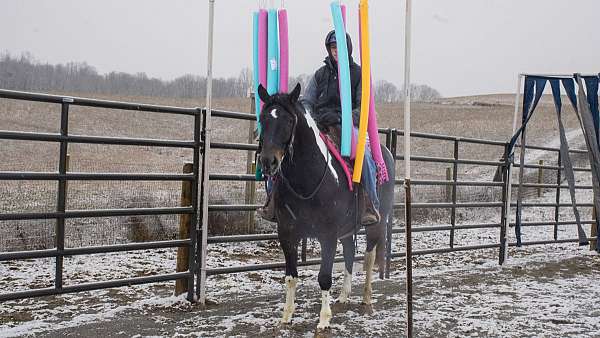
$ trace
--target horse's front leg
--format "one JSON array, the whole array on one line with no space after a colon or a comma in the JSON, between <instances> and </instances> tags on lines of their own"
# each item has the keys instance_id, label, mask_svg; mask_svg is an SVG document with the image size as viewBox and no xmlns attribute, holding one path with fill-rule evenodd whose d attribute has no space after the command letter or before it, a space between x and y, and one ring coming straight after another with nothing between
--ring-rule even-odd
<instances>
[{"instance_id":1,"label":"horse's front leg","mask_svg":"<svg viewBox=\"0 0 600 338\"><path fill-rule=\"evenodd\" d=\"M353 265L355 257L355 247L353 237L349 236L342 240L345 267L343 284L338 301L341 303L347 303L349 297L351 293L352 280L353 276Z\"/></svg>"},{"instance_id":2,"label":"horse's front leg","mask_svg":"<svg viewBox=\"0 0 600 338\"><path fill-rule=\"evenodd\" d=\"M321 297L322 304L320 314L320 319L317 328L320 329L328 328L332 317L332 312L330 306L330 291L332 283L332 273L337 241L335 237L326 239L320 241L321 247L321 263L318 280L322 293L322 299Z\"/></svg>"},{"instance_id":3,"label":"horse's front leg","mask_svg":"<svg viewBox=\"0 0 600 338\"><path fill-rule=\"evenodd\" d=\"M292 316L295 310L295 298L298 274L297 271L297 256L298 242L294 240L280 240L281 245L285 258L285 275L286 299L283 311L282 323L286 324L291 322Z\"/></svg>"}]
</instances>

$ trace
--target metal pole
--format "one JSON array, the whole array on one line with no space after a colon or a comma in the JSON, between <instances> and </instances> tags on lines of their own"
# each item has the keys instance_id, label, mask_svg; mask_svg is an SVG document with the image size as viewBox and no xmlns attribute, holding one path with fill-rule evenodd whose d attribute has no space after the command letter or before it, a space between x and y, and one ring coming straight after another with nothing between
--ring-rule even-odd
<instances>
[{"instance_id":1,"label":"metal pole","mask_svg":"<svg viewBox=\"0 0 600 338\"><path fill-rule=\"evenodd\" d=\"M510 223L511 219L511 208L512 186L513 173L512 170L512 159L510 155L507 148L506 152L507 172L506 179L505 179L507 187L506 190L506 197L505 199L506 203L504 211L504 216L507 228ZM512 136L516 133L517 120L519 111L521 96L522 78L523 74L518 74L517 85L515 93L515 97L514 112L513 121ZM508 245L504 245L504 250L502 264L508 257ZM505 237L501 238L501 242L506 241L507 231L502 232Z\"/></svg>"},{"instance_id":2,"label":"metal pole","mask_svg":"<svg viewBox=\"0 0 600 338\"><path fill-rule=\"evenodd\" d=\"M557 165L559 168L557 171L557 186L556 190L555 199L556 204L554 212L554 220L556 223L554 224L553 235L554 240L558 240L558 224L560 216L559 211L560 213L560 208L559 206L560 202L561 190L560 186L562 181L561 174L562 172L560 168L562 165L562 159L560 151L559 150L558 155Z\"/></svg>"},{"instance_id":3,"label":"metal pole","mask_svg":"<svg viewBox=\"0 0 600 338\"><path fill-rule=\"evenodd\" d=\"M405 44L405 62L404 69L405 67L404 82L405 90L404 113L404 138L405 172L405 178L410 178L411 174L410 162L411 148L410 139L411 127L410 123L411 107L411 91L410 78L411 56L411 4L412 0L406 0L406 11Z\"/></svg>"},{"instance_id":4,"label":"metal pole","mask_svg":"<svg viewBox=\"0 0 600 338\"><path fill-rule=\"evenodd\" d=\"M410 185L411 169L410 165L411 157L411 148L410 141L411 127L410 123L411 105L411 86L410 78L411 56L411 50L412 0L406 0L405 37L405 76L404 80L405 90L404 113L404 153L405 175L405 221L406 243L406 283L407 317L407 327L406 336L411 338L413 334L413 315L412 292L412 250L411 227L411 192Z\"/></svg>"},{"instance_id":5,"label":"metal pole","mask_svg":"<svg viewBox=\"0 0 600 338\"><path fill-rule=\"evenodd\" d=\"M390 278L390 272L392 253L392 239L393 235L392 230L394 218L394 210L392 207L391 213L386 226L386 255L385 274L385 278ZM390 129L386 137L386 145L390 151L393 157L394 169L396 162L396 150L397 134L396 129ZM395 176L389 179L395 180ZM394 189L395 192L395 186Z\"/></svg>"},{"instance_id":6,"label":"metal pole","mask_svg":"<svg viewBox=\"0 0 600 338\"><path fill-rule=\"evenodd\" d=\"M513 136L516 132L518 115L519 115L519 108L521 92L522 82L522 74L518 74L516 93L515 103L514 107L513 124L512 130L512 134Z\"/></svg>"},{"instance_id":7,"label":"metal pole","mask_svg":"<svg viewBox=\"0 0 600 338\"><path fill-rule=\"evenodd\" d=\"M510 212L507 211L507 208L510 209L510 201L509 194L511 183L510 177L511 167L511 163L508 161L508 156L504 159L505 163L501 171L502 175L501 176L504 184L502 188L502 200L504 203L501 209L501 215L500 224L501 222L499 241L500 246L499 249L499 265L501 265L505 262L506 258L507 250L507 240L506 236L509 223ZM508 152L508 143L505 147L505 154L509 153Z\"/></svg>"},{"instance_id":8,"label":"metal pole","mask_svg":"<svg viewBox=\"0 0 600 338\"><path fill-rule=\"evenodd\" d=\"M457 177L458 179L457 173L458 169L459 149L459 139L454 139L454 149L453 153L454 159L454 163L452 169L453 173L452 174L452 188L451 192L452 194L451 198L452 198L451 221L452 228L450 232L450 248L454 247L455 236L455 232L454 228L456 225L456 214L457 192Z\"/></svg>"},{"instance_id":9,"label":"metal pole","mask_svg":"<svg viewBox=\"0 0 600 338\"><path fill-rule=\"evenodd\" d=\"M526 129L522 129L521 132L520 160L519 173L519 179L517 197L517 204L515 217L515 230L518 235L516 239L517 246L521 246L521 237L520 239L521 224L520 226L521 220L522 207L523 191L524 167L525 163L526 141Z\"/></svg>"},{"instance_id":10,"label":"metal pole","mask_svg":"<svg viewBox=\"0 0 600 338\"><path fill-rule=\"evenodd\" d=\"M55 288L59 290L63 288L63 256L64 248L65 226L65 220L64 216L59 216L56 220L56 247L58 254L56 258L55 281ZM57 208L56 209L58 213L64 213L66 209L67 180L61 177L58 181L57 204ZM61 122L60 133L62 137L68 137L68 128L69 102L72 102L72 98L71 100L63 100L61 108ZM67 155L68 149L68 141L60 141L59 166L59 174L65 175L67 171L68 161Z\"/></svg>"},{"instance_id":11,"label":"metal pole","mask_svg":"<svg viewBox=\"0 0 600 338\"><path fill-rule=\"evenodd\" d=\"M187 297L190 302L192 302L196 300L194 296L195 287L194 282L194 275L197 274L197 257L196 253L198 249L198 245L197 241L198 237L197 232L199 209L198 196L199 177L200 167L201 136L202 130L202 110L198 108L194 117L194 151L192 168L194 179L191 188L191 203L194 211L191 216L191 221L189 234L191 242L189 248L189 271L192 273L188 279L188 288Z\"/></svg>"},{"instance_id":12,"label":"metal pole","mask_svg":"<svg viewBox=\"0 0 600 338\"><path fill-rule=\"evenodd\" d=\"M405 201L405 217L406 239L406 284L407 318L407 328L406 335L408 338L412 338L413 334L413 299L412 268L412 228L411 205L411 182L409 178L407 178L404 183L406 196Z\"/></svg>"},{"instance_id":13,"label":"metal pole","mask_svg":"<svg viewBox=\"0 0 600 338\"><path fill-rule=\"evenodd\" d=\"M207 249L208 225L208 203L209 179L209 164L210 160L209 156L211 128L212 100L213 58L213 39L214 17L214 6L215 0L208 0L209 6L209 20L208 43L207 78L206 106L205 127L204 159L203 164L203 184L204 184L202 212L202 232L201 255L200 278L200 304L205 305L206 301L206 291Z\"/></svg>"},{"instance_id":14,"label":"metal pole","mask_svg":"<svg viewBox=\"0 0 600 338\"><path fill-rule=\"evenodd\" d=\"M255 181L248 181L245 185L245 204L255 204ZM255 229L255 211L250 211L246 213L247 231L248 234L254 233ZM246 174L254 174L255 170L254 157L254 151L247 151L247 169ZM254 137L255 123L252 119L252 121L248 121L248 144L254 144ZM254 115L256 114L255 99L255 93L250 93L251 105L251 114Z\"/></svg>"}]
</instances>

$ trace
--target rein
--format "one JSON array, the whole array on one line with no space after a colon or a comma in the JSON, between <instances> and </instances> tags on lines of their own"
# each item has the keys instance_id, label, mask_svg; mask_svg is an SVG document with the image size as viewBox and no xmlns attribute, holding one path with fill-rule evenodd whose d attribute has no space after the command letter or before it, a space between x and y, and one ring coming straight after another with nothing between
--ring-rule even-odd
<instances>
[{"instance_id":1,"label":"rein","mask_svg":"<svg viewBox=\"0 0 600 338\"><path fill-rule=\"evenodd\" d=\"M327 161L322 176L319 183L315 188L312 193L306 196L304 196L297 192L291 185L288 179L284 175L282 170L281 170L279 175L286 186L292 193L296 198L303 200L308 200L313 198L320 189L321 188L326 176L327 170L330 163L331 156L330 156L328 152Z\"/></svg>"}]
</instances>

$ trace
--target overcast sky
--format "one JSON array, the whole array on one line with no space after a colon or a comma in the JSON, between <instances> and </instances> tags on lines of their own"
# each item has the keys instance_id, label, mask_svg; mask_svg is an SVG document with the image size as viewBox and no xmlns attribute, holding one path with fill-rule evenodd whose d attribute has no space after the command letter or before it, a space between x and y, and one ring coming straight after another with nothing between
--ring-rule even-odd
<instances>
[{"instance_id":1,"label":"overcast sky","mask_svg":"<svg viewBox=\"0 0 600 338\"><path fill-rule=\"evenodd\" d=\"M600 0L413 0L413 82L427 84L437 89L445 96L453 96L514 91L517 72L600 72L600 48L599 27ZM40 62L63 63L71 61L86 62L102 73L113 71L142 72L168 80L186 73L206 75L208 0L2 0L0 9L0 50L17 55L27 50ZM242 67L252 67L252 11L258 7L258 0L216 0L214 70L216 76L236 76ZM324 36L332 27L329 0L286 0L285 4L290 22L290 74L311 73L320 65L325 54L323 44ZM404 0L370 0L373 75L375 80L384 79L401 86L403 82L404 44ZM350 34L357 41L357 0L348 0Z\"/></svg>"}]
</instances>

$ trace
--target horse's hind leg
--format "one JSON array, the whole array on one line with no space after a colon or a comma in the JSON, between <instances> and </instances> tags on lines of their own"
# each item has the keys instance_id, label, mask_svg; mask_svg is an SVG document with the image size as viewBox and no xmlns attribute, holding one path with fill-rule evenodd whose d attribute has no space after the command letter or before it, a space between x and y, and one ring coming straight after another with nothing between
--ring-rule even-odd
<instances>
[{"instance_id":1,"label":"horse's hind leg","mask_svg":"<svg viewBox=\"0 0 600 338\"><path fill-rule=\"evenodd\" d=\"M280 241L281 246L285 257L285 274L286 296L286 301L283 312L282 323L290 323L295 309L295 296L298 276L297 269L297 255L298 243L294 241L285 240L287 241Z\"/></svg>"},{"instance_id":2,"label":"horse's hind leg","mask_svg":"<svg viewBox=\"0 0 600 338\"><path fill-rule=\"evenodd\" d=\"M344 260L345 264L344 279L342 289L339 296L338 301L341 303L347 303L349 297L351 293L352 280L353 276L353 265L355 257L355 247L352 235L342 240Z\"/></svg>"},{"instance_id":3,"label":"horse's hind leg","mask_svg":"<svg viewBox=\"0 0 600 338\"><path fill-rule=\"evenodd\" d=\"M320 320L317 329L323 329L329 327L330 321L332 317L332 314L330 306L330 291L332 283L332 272L337 240L334 236L333 238L320 240L321 248L321 263L318 280L322 293L322 304L320 314Z\"/></svg>"},{"instance_id":4,"label":"horse's hind leg","mask_svg":"<svg viewBox=\"0 0 600 338\"><path fill-rule=\"evenodd\" d=\"M383 228L378 225L373 225L367 228L367 245L364 262L365 280L364 290L363 297L363 303L370 305L372 302L372 274L375 261L376 257L376 250L381 238ZM379 264L382 265L381 259Z\"/></svg>"}]
</instances>

